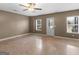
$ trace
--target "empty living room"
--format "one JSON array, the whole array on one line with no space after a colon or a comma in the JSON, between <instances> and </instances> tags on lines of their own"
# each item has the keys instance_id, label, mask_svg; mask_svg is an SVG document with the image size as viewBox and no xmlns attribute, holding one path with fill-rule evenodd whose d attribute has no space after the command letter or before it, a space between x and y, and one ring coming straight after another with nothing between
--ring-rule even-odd
<instances>
[{"instance_id":1,"label":"empty living room","mask_svg":"<svg viewBox=\"0 0 79 59\"><path fill-rule=\"evenodd\" d=\"M0 55L79 55L79 3L0 3Z\"/></svg>"}]
</instances>

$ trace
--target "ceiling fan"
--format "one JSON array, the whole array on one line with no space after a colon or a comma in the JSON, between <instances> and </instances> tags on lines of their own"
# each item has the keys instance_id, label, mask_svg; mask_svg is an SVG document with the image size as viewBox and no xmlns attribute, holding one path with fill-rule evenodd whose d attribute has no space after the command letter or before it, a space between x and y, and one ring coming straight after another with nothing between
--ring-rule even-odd
<instances>
[{"instance_id":1,"label":"ceiling fan","mask_svg":"<svg viewBox=\"0 0 79 59\"><path fill-rule=\"evenodd\" d=\"M24 11L28 10L32 11L37 10L43 10L40 8L36 8L36 4L34 3L26 3L25 5L23 4L19 4L19 5L24 7L27 8L22 11Z\"/></svg>"}]
</instances>

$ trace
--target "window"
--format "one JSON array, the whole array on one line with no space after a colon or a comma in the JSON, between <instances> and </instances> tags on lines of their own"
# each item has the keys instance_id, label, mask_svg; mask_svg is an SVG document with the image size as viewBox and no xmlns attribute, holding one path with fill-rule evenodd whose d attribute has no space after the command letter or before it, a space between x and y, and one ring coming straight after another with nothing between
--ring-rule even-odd
<instances>
[{"instance_id":1,"label":"window","mask_svg":"<svg viewBox=\"0 0 79 59\"><path fill-rule=\"evenodd\" d=\"M67 33L71 33L78 34L79 32L79 16L73 16L71 17L67 17Z\"/></svg>"},{"instance_id":2,"label":"window","mask_svg":"<svg viewBox=\"0 0 79 59\"><path fill-rule=\"evenodd\" d=\"M36 19L36 31L42 31L42 20L40 19Z\"/></svg>"}]
</instances>

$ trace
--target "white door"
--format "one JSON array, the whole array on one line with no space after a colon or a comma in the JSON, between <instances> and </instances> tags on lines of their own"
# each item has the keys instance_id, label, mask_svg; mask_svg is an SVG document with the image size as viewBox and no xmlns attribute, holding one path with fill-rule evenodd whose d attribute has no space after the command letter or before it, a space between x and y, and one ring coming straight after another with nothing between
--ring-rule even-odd
<instances>
[{"instance_id":1,"label":"white door","mask_svg":"<svg viewBox=\"0 0 79 59\"><path fill-rule=\"evenodd\" d=\"M55 28L54 30L54 17L48 17L50 18L46 18L46 29L47 35L52 36L54 36L55 33L54 32Z\"/></svg>"}]
</instances>

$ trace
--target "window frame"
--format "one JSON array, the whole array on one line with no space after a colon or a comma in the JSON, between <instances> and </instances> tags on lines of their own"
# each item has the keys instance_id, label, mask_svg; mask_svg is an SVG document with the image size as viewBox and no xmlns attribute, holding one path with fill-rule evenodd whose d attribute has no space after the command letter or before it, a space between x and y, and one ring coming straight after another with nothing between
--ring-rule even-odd
<instances>
[{"instance_id":1,"label":"window frame","mask_svg":"<svg viewBox=\"0 0 79 59\"><path fill-rule=\"evenodd\" d=\"M79 20L79 16L72 16L68 16L68 17L67 17L66 16L66 32L68 33L75 34L79 34ZM75 24L71 24L71 25L76 26L78 26L78 32L68 32L68 19L67 18L69 17L73 17L74 17L74 19L75 21L75 17L76 17L78 18L78 24L76 24L73 22Z\"/></svg>"},{"instance_id":2,"label":"window frame","mask_svg":"<svg viewBox=\"0 0 79 59\"><path fill-rule=\"evenodd\" d=\"M40 18L39 18L35 20L35 30L38 31L42 31L42 23L42 19ZM40 30L37 30L38 23L37 25L38 20L41 21L40 23L41 23L41 24L40 24L39 24L41 28Z\"/></svg>"}]
</instances>

